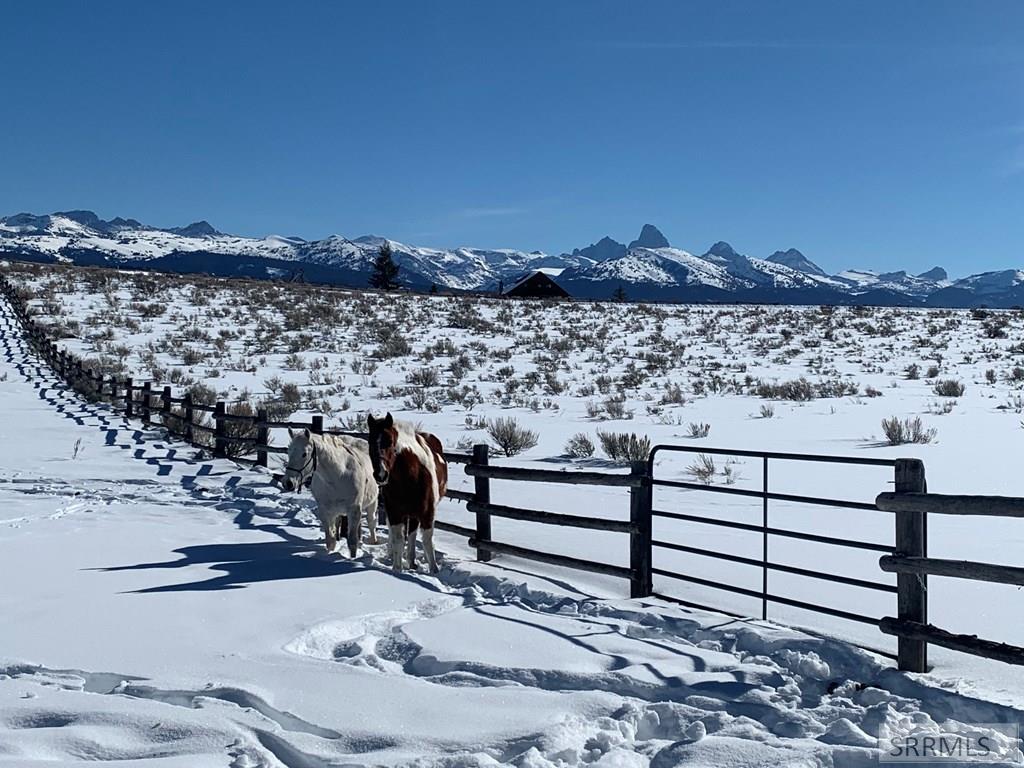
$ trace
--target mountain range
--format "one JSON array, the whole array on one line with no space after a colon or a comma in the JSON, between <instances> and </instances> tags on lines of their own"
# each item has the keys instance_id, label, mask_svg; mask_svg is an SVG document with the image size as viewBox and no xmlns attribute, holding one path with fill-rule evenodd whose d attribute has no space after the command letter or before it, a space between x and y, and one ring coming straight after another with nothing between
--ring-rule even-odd
<instances>
[{"instance_id":1,"label":"mountain range","mask_svg":"<svg viewBox=\"0 0 1024 768\"><path fill-rule=\"evenodd\" d=\"M606 236L587 247L556 255L531 250L467 248L441 249L414 246L372 235L350 239L336 234L320 240L274 235L259 239L222 233L205 221L169 229L149 226L130 218L101 219L94 212L78 210L39 215L24 213L0 218L0 256L23 260L286 280L299 276L310 282L364 286L382 243L390 243L403 283L412 290L442 289L459 292L492 292L534 270L546 271L574 297L607 299L621 286L630 300L697 302L747 302L965 307L1008 307L1024 305L1024 270L1007 270L981 273L954 280L940 266L915 276L903 271L883 273L851 269L831 276L795 248L780 250L762 259L738 253L726 242L716 242L701 256L673 246L655 226L645 223L638 237L627 245Z\"/></svg>"}]
</instances>

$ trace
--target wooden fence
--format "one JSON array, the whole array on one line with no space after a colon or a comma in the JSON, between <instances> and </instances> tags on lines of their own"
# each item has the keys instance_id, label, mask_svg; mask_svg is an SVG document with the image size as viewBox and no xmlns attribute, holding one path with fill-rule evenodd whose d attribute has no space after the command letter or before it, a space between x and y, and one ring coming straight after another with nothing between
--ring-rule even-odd
<instances>
[{"instance_id":1,"label":"wooden fence","mask_svg":"<svg viewBox=\"0 0 1024 768\"><path fill-rule=\"evenodd\" d=\"M986 516L1024 518L1024 498L933 494L925 493L902 493L898 491L882 493L875 499L878 509L896 514L898 533L902 528L907 541L897 554L881 556L879 564L883 571L897 574L898 579L914 586L899 602L899 614L895 617L884 617L879 623L879 630L925 649L929 643L955 650L1015 664L1024 664L1024 648L979 638L975 635L955 634L929 624L927 606L929 575L1013 585L1024 586L1024 568L980 562L951 560L927 557L926 524L928 514Z\"/></svg>"},{"instance_id":2,"label":"wooden fence","mask_svg":"<svg viewBox=\"0 0 1024 768\"><path fill-rule=\"evenodd\" d=\"M673 597L654 593L653 576L657 574L736 592L831 615L876 624L883 633L897 636L899 669L926 672L928 643L1014 664L1024 664L1024 648L948 632L927 623L928 575L1024 585L1024 568L976 562L927 558L927 513L1024 517L1024 499L986 496L950 496L926 493L924 466L918 459L867 459L658 445L647 460L632 463L629 473L578 472L490 465L487 445L475 445L471 453L445 452L448 463L465 465L465 472L475 480L473 492L450 489L447 497L464 502L475 517L473 528L438 520L435 527L466 537L481 561L489 561L494 554L502 554L630 580L630 597ZM9 281L0 274L0 291L8 300L32 346L62 380L88 397L103 400L150 425L157 420L170 432L193 445L211 448L213 455L267 467L269 453L286 453L286 448L270 444L270 429L307 428L318 434L344 434L365 437L364 433L324 428L323 417L314 415L309 421L273 421L263 409L252 413L232 413L232 403L198 403L187 393L175 397L171 387L106 376L57 346L42 324L37 323ZM880 570L898 575L895 587L769 562L766 543L761 561L652 538L654 516L753 531L799 539L882 551ZM768 459L883 465L895 467L894 491L878 495L874 504L769 492ZM611 520L496 504L491 501L490 480L584 485L629 488L629 520ZM895 543L891 545L851 541L815 533L772 528L767 519L769 499L855 509L878 510L894 514ZM629 567L551 553L494 540L491 522L495 517L546 525L619 533L628 535ZM767 576L769 568L896 593L896 615L876 619L768 593ZM657 451L684 451L760 457L764 462L764 485L761 491L701 485L655 478L654 458ZM763 498L765 517L761 526L653 508L653 489L656 485ZM666 548L763 567L765 576L762 592L723 585L691 574L681 574L653 567L654 549Z\"/></svg>"}]
</instances>

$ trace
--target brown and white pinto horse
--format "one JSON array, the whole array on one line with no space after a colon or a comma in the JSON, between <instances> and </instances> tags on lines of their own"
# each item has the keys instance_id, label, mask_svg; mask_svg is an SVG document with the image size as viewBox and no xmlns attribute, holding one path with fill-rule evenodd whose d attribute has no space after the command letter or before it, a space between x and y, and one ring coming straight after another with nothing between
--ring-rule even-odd
<instances>
[{"instance_id":1,"label":"brown and white pinto horse","mask_svg":"<svg viewBox=\"0 0 1024 768\"><path fill-rule=\"evenodd\" d=\"M438 572L432 537L437 505L446 492L448 473L442 445L435 435L418 431L409 423L397 421L389 413L379 420L368 414L369 450L374 476L387 513L390 532L390 546L393 570L403 571L403 555L407 554L408 568L415 568L416 530L420 529L425 556L431 573Z\"/></svg>"}]
</instances>

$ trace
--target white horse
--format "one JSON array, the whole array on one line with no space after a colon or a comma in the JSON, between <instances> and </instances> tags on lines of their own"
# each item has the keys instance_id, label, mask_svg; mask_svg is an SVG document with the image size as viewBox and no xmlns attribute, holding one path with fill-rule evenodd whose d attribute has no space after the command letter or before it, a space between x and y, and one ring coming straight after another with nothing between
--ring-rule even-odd
<instances>
[{"instance_id":1,"label":"white horse","mask_svg":"<svg viewBox=\"0 0 1024 768\"><path fill-rule=\"evenodd\" d=\"M288 460L281 487L286 491L299 491L308 481L317 505L317 513L325 538L327 552L333 552L338 542L343 538L347 539L350 557L355 558L361 537L361 521L365 513L372 545L377 543L376 526L378 491L366 441L343 435L316 435L305 429L300 431L289 430L291 441L288 448Z\"/></svg>"}]
</instances>

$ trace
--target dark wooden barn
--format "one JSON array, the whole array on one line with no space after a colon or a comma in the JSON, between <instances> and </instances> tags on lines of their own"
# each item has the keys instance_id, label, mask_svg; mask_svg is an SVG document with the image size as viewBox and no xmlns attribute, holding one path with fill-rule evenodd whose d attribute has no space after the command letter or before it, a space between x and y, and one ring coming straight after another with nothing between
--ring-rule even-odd
<instances>
[{"instance_id":1,"label":"dark wooden barn","mask_svg":"<svg viewBox=\"0 0 1024 768\"><path fill-rule=\"evenodd\" d=\"M510 286L501 290L501 295L514 298L547 298L562 299L570 297L567 291L557 284L552 277L542 271L535 271L525 275Z\"/></svg>"}]
</instances>

